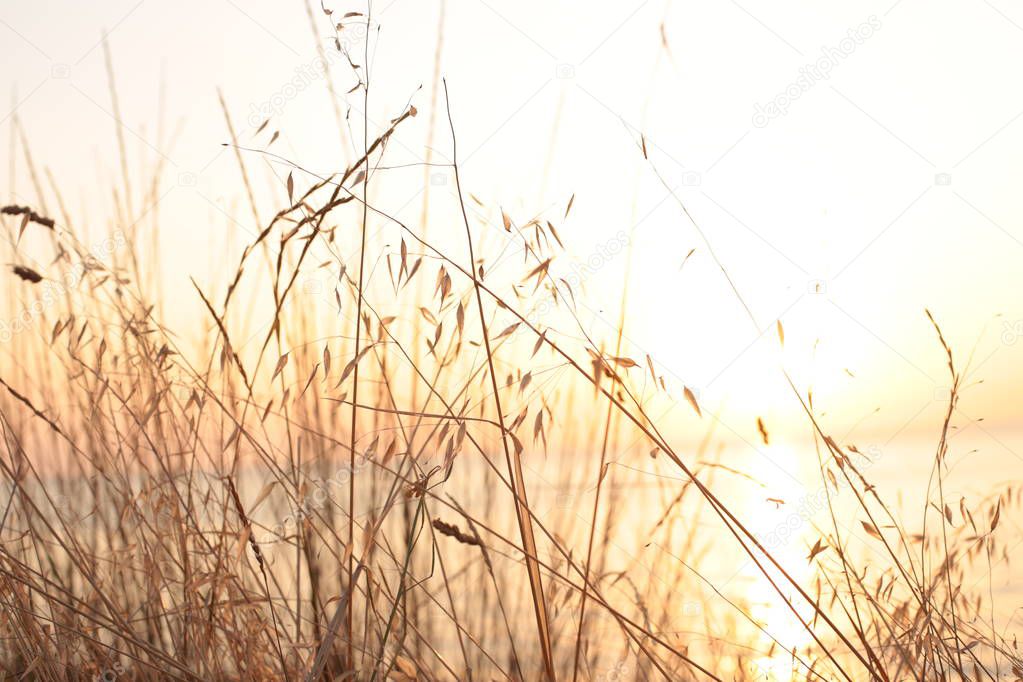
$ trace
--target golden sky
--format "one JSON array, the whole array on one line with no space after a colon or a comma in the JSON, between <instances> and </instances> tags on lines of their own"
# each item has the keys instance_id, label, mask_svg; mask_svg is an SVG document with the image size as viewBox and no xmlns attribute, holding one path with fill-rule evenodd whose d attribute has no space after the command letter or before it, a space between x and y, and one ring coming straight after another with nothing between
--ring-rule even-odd
<instances>
[{"instance_id":1,"label":"golden sky","mask_svg":"<svg viewBox=\"0 0 1023 682\"><path fill-rule=\"evenodd\" d=\"M923 308L931 309L964 362L976 345L971 380L985 380L962 400L963 417L1009 428L1019 401L1023 346L1023 230L1019 218L1023 100L1014 75L1023 53L1023 15L1008 3L889 0L837 7L817 3L523 2L464 0L445 7L439 70L448 78L468 191L524 220L545 211L560 215L570 195L576 200L562 234L570 255L559 266L567 274L624 233L630 243L585 275L587 323L604 335L615 325L626 262L632 257L626 337L632 356L650 355L679 381L700 390L701 401L743 414L789 415L799 412L777 370L782 363L803 389L813 383L821 407L851 425L881 406L869 429L933 428L946 383L945 360ZM125 136L132 171L165 164L159 203L163 273L168 282L216 281L226 253L250 241L255 228L243 195L216 94L221 87L243 144L268 112L281 134L274 151L319 172L338 169L347 157L322 72L310 23L301 2L208 0L172 4L138 1L53 2L0 5L0 121L5 185L18 203L38 204L23 156L10 156L15 112L39 167L51 170L75 215L97 235L113 228L110 185L120 181L115 134ZM428 130L440 3L388 0L373 5L381 30L373 59L371 125L381 130L411 97L422 113L387 153L392 164L422 162L429 139L439 160L451 149L445 120ZM418 218L424 174L398 174L382 202L399 215ZM651 161L694 217L757 320L751 323L701 236L638 152L641 132ZM253 158L257 202L266 217L277 209L282 170ZM107 30L120 99L120 120L113 115L100 39ZM442 196L453 187L441 173L431 179L431 191ZM196 309L177 301L167 312L186 319ZM784 353L774 328L779 319L786 330ZM154 207L135 204L132 212L142 220ZM330 34L317 13L320 43Z\"/></svg>"}]
</instances>

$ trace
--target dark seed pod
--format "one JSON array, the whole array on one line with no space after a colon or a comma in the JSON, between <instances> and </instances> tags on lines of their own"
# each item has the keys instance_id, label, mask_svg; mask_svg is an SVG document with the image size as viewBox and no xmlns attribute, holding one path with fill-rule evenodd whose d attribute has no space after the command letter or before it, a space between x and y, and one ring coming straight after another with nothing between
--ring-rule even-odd
<instances>
[{"instance_id":1,"label":"dark seed pod","mask_svg":"<svg viewBox=\"0 0 1023 682\"><path fill-rule=\"evenodd\" d=\"M13 270L14 274L23 280L28 281L34 284L42 281L43 277L35 271L27 267L21 266L13 266Z\"/></svg>"}]
</instances>

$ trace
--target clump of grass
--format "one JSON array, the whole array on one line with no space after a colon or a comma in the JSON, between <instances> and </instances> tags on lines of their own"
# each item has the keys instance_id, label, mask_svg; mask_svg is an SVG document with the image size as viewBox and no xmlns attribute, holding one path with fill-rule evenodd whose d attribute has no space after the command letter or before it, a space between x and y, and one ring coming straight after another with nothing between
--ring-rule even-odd
<instances>
[{"instance_id":1,"label":"clump of grass","mask_svg":"<svg viewBox=\"0 0 1023 682\"><path fill-rule=\"evenodd\" d=\"M695 394L627 356L624 295L617 334L592 339L576 316L580 292L554 274L563 254L558 228L572 208L521 221L464 193L447 84L442 108L434 95L430 116L447 120L455 197L434 199L460 226L449 234L424 207L419 224L409 224L384 208L391 140L419 119L412 103L394 115L383 134L373 137L364 117L359 156L342 171L323 178L268 150L277 133L265 125L244 147L225 117L258 233L223 282L191 282L205 334L167 329L156 304L183 293L145 285L145 256L134 235L105 263L92 258L68 226L24 205L2 208L15 230L46 229L53 262L43 273L19 264L8 285L30 294L50 273L88 262L83 281L9 341L16 361L0 373L4 500L0 526L0 665L9 679L511 679L771 679L780 664L793 679L995 679L1023 672L1015 641L996 629L992 594L966 577L987 573L1010 549L997 531L1002 517L1020 504L1018 485L954 510L946 498L948 440L963 375L933 316L953 384L919 532L910 531L861 466L860 450L831 437L808 396L791 383L811 425L828 517L809 550L810 578L741 519L732 476L750 477L711 456L712 430L695 456L681 454L650 410L652 400L686 401L701 414ZM594 490L578 513L549 512L527 462L556 459L557 486ZM261 220L245 164L256 154L287 170L272 219ZM674 475L651 479L610 451L627 438L674 467ZM739 593L705 575L718 564L749 568L759 587ZM300 277L329 271L332 301L298 301ZM369 42L359 60L348 54L353 90L370 110ZM839 514L855 514L878 550L865 558L854 550ZM158 187L161 173L133 182L124 163L120 189L126 209L138 201L129 187ZM537 322L532 310L553 301L562 311L563 329ZM754 601L772 599L782 616L763 622ZM329 17L335 32L373 16ZM268 325L252 323L252 308L268 312ZM501 244L483 239L493 219ZM643 390L647 370L658 395Z\"/></svg>"}]
</instances>

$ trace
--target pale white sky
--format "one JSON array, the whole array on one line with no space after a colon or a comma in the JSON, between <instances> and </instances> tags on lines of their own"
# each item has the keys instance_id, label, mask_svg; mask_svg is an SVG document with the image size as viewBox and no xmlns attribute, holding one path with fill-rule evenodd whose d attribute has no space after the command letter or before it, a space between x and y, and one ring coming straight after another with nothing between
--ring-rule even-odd
<instances>
[{"instance_id":1,"label":"pale white sky","mask_svg":"<svg viewBox=\"0 0 1023 682\"><path fill-rule=\"evenodd\" d=\"M787 338L784 362L803 385L814 378L822 406L856 417L882 405L888 431L921 416L927 427L940 415L945 362L922 309L932 309L963 358L984 330L973 378L987 380L963 401L964 414L1009 423L1020 395L1023 324L1023 235L1018 187L1023 179L1023 92L1017 87L1023 55L1023 10L1003 0L884 0L838 6L811 2L515 2L455 0L446 4L440 72L448 79L468 190L523 221L544 210L560 215L569 196L577 197L561 234L580 261L621 230L633 235L633 273L627 334L637 358L647 352L711 403L722 400L762 412L793 410L782 402L774 319L783 320ZM68 198L71 212L98 232L111 228L111 185L120 183L115 130L126 136L133 173L163 160L168 181L159 189L166 277L184 292L188 275L215 282L226 253L243 245L254 230L233 157L220 146L227 138L215 91L222 88L243 142L252 137L251 114L272 107L277 152L320 172L338 168L344 159L323 79L291 94L284 87L317 58L304 3L237 0L45 2L0 1L0 155L8 178L13 102L39 168L49 167ZM420 162L426 145L440 3L386 0L373 3L381 34L374 44L371 119L382 126L412 98L421 113L388 152L390 164ZM698 234L644 163L634 142L643 130L651 158L703 229L767 334L757 336ZM626 257L615 257L586 281L595 331L615 320ZM392 192L380 200L402 216L418 218L424 173L396 174ZM257 199L264 217L279 207L280 182L267 165L252 159ZM107 29L122 107L119 123L113 116L99 39ZM9 182L22 203L38 203L21 157ZM451 150L445 121L439 119L433 143L440 160ZM363 3L327 3L338 12L365 10ZM329 29L317 13L320 42L327 45ZM339 93L352 83L338 78Z\"/></svg>"}]
</instances>

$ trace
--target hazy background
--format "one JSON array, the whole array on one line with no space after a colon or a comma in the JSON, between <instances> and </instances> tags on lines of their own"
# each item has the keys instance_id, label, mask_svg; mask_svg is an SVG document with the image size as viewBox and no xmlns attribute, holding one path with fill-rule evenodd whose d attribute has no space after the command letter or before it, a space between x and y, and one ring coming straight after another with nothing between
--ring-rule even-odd
<instances>
[{"instance_id":1,"label":"hazy background","mask_svg":"<svg viewBox=\"0 0 1023 682\"><path fill-rule=\"evenodd\" d=\"M822 486L810 425L780 369L787 369L802 396L811 390L825 432L868 453L870 474L908 528L917 529L949 396L947 359L924 309L932 311L954 351L966 385L954 417L942 497L976 504L1020 478L1023 444L1017 414L1023 391L1023 228L1020 224L1023 141L1023 11L1004 0L889 0L842 6L805 2L538 2L382 0L373 3L369 112L333 44L329 19L304 0L0 2L0 150L4 198L70 222L91 243L118 229L140 235L164 319L184 345L209 335L211 324L189 280L221 294L242 250L287 202L285 158L320 176L339 171L359 155L364 113L373 139L412 101L419 113L394 135L373 181L370 203L418 228L423 222L456 258L467 258L451 172L418 164L451 160L451 139L438 75L447 78L465 188L474 232L490 253L506 242L501 212L521 226L537 215L554 220L568 252L553 265L554 275L579 277L582 324L594 338L613 342L624 288L627 293L624 355L654 362L671 382L673 401L654 397L643 405L689 463L721 462L727 501L757 534L781 527ZM530 494L541 518L581 520L594 494L598 457L585 450L606 407L583 399L584 411L561 416L559 451L526 458ZM664 458L649 458L647 441L624 429L607 455L624 529L614 560L641 564L662 550L641 534L680 475ZM765 593L749 563L711 540L713 581L759 601ZM237 302L257 347L275 314L247 279ZM38 389L38 364L0 342L0 370L28 392ZM822 533L805 523L796 538L774 552L804 580L813 574L805 553ZM334 272L305 275L292 301L331 306ZM878 544L863 532L848 494L837 508L846 543L879 554ZM1020 583L997 561L998 617L1016 618ZM219 98L223 96L248 167L258 215L249 207ZM9 257L47 273L46 243L34 230ZM753 610L794 643L807 642L776 602ZM358 223L339 210L339 256L354 263ZM371 257L396 249L397 229L381 220L371 225ZM462 457L462 481L482 496L480 460ZM353 28L342 35L355 59L362 61L366 35ZM1019 515L1006 513L1010 551L1021 548ZM378 259L367 276L379 293L388 278ZM682 384L692 389L704 411L699 418L680 395ZM336 18L366 5L325 0ZM5 296L3 321L31 302ZM578 334L569 319L552 314L544 323ZM645 400L652 394L642 367L632 375ZM409 325L420 318L413 308L387 311ZM119 102L111 101L104 35ZM6 220L3 237L14 246L18 222ZM560 376L556 368L540 380L553 391ZM330 54L334 81L316 68ZM157 167L164 178L155 188L143 185ZM119 135L128 149L125 170L117 153ZM315 176L296 171L300 192ZM498 370L517 371L507 351ZM758 433L758 417L770 433L769 445ZM747 311L716 262L726 267Z\"/></svg>"},{"instance_id":2,"label":"hazy background","mask_svg":"<svg viewBox=\"0 0 1023 682\"><path fill-rule=\"evenodd\" d=\"M440 3L393 0L373 3L373 20L381 27L372 57L371 127L381 131L411 97L421 113L390 146L387 159L394 165L423 161L429 130L435 56L441 27L440 72L448 80L468 191L524 222L543 211L559 216L574 193L573 212L561 231L571 256L581 262L623 230L633 245L626 335L634 358L649 353L737 434L752 440L756 415L783 431L800 411L777 370L781 361L841 433L866 434L879 444L905 433L934 434L945 409L946 361L923 311L931 309L963 362L973 348L973 371L956 420L983 456L1018 467L1013 428L1020 391L1023 320L1023 233L1019 223L1023 98L1015 79L1023 52L1023 12L1006 2L890 0L839 7L800 2L456 2ZM5 191L16 202L39 205L21 147L12 159L19 120L39 173L50 170L80 228L100 234L116 228L110 187L121 183L115 134L125 135L131 172L163 162L168 180L158 190L158 206L132 206L133 221L160 215L162 278L173 295L164 309L171 322L194 321L197 302L186 277L222 284L227 256L252 239L257 227L246 203L216 93L221 88L243 145L271 105L271 128L281 133L271 150L320 173L336 170L351 158L349 130L338 131L330 94L322 77L288 97L285 84L310 68L332 37L324 16L314 7L315 32L303 1L27 2L0 3L0 120ZM615 323L627 258L623 252L586 278L588 325L605 336ZM651 160L688 207L754 312L759 329L747 317L700 237L642 158L637 142L642 131ZM399 215L418 221L426 177L419 167L397 177L379 203ZM282 206L284 168L249 157L261 218ZM782 116L754 118L827 54L831 73L801 89ZM121 120L114 117L100 41L106 31L120 100ZM450 138L442 115L432 136L435 162L449 158ZM358 132L362 112L342 94L353 84L345 75L335 83L342 115L349 107ZM454 185L442 173L430 176L434 195L451 194ZM784 323L787 344L780 352L774 321ZM339 14L364 7L328 2Z\"/></svg>"}]
</instances>

